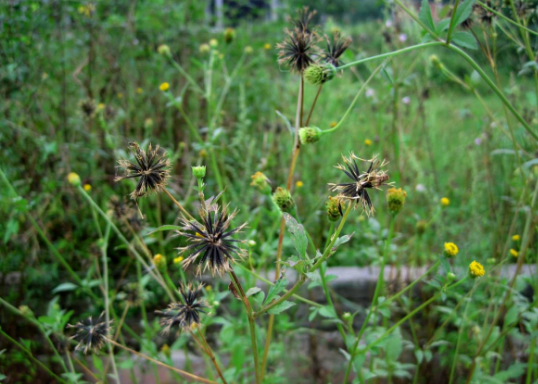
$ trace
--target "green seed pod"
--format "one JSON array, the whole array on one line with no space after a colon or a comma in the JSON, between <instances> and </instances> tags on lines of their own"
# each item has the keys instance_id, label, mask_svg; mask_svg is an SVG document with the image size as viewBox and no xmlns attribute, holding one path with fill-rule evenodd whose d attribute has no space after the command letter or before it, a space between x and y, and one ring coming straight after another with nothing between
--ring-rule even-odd
<instances>
[{"instance_id":1,"label":"green seed pod","mask_svg":"<svg viewBox=\"0 0 538 384\"><path fill-rule=\"evenodd\" d=\"M275 203L279 208L283 212L288 212L288 213L292 211L294 207L294 201L289 191L280 187L278 187L273 194L272 198Z\"/></svg>"},{"instance_id":2,"label":"green seed pod","mask_svg":"<svg viewBox=\"0 0 538 384\"><path fill-rule=\"evenodd\" d=\"M171 56L171 52L169 46L164 44L162 45L161 45L157 48L157 52L161 55L168 57Z\"/></svg>"},{"instance_id":3,"label":"green seed pod","mask_svg":"<svg viewBox=\"0 0 538 384\"><path fill-rule=\"evenodd\" d=\"M387 192L387 200L389 209L393 215L397 214L403 207L407 193L403 189L399 188L398 189L394 188L390 188Z\"/></svg>"},{"instance_id":4,"label":"green seed pod","mask_svg":"<svg viewBox=\"0 0 538 384\"><path fill-rule=\"evenodd\" d=\"M337 70L335 66L331 64L327 63L325 64L317 64L311 65L304 71L305 78L307 82L313 85L320 85L334 78L336 74Z\"/></svg>"},{"instance_id":5,"label":"green seed pod","mask_svg":"<svg viewBox=\"0 0 538 384\"><path fill-rule=\"evenodd\" d=\"M304 127L306 128L301 128L299 131L299 136L301 143L301 144L305 144L309 143L310 144L319 141L323 133L321 129L317 127Z\"/></svg>"},{"instance_id":6,"label":"green seed pod","mask_svg":"<svg viewBox=\"0 0 538 384\"><path fill-rule=\"evenodd\" d=\"M204 166L193 166L192 169L192 174L195 178L200 179L204 178L206 174L206 167Z\"/></svg>"},{"instance_id":7,"label":"green seed pod","mask_svg":"<svg viewBox=\"0 0 538 384\"><path fill-rule=\"evenodd\" d=\"M332 197L330 196L327 201L326 204L326 210L329 221L334 222L340 219L341 215L341 200L336 197Z\"/></svg>"}]
</instances>

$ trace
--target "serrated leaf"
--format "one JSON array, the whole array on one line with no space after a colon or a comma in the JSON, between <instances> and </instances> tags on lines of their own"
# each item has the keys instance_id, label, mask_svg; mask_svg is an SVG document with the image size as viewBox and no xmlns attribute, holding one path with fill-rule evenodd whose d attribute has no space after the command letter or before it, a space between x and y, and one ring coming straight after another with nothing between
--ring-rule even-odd
<instances>
[{"instance_id":1,"label":"serrated leaf","mask_svg":"<svg viewBox=\"0 0 538 384\"><path fill-rule=\"evenodd\" d=\"M422 0L422 2L418 17L419 17L419 20L423 22L429 29L433 31L435 30L435 26L433 22L430 5L428 0Z\"/></svg>"},{"instance_id":2,"label":"serrated leaf","mask_svg":"<svg viewBox=\"0 0 538 384\"><path fill-rule=\"evenodd\" d=\"M335 312L333 307L328 306L324 306L319 309L319 314L324 317L327 318L337 318L337 316Z\"/></svg>"},{"instance_id":3,"label":"serrated leaf","mask_svg":"<svg viewBox=\"0 0 538 384\"><path fill-rule=\"evenodd\" d=\"M346 243L351 239L354 234L354 231L353 233L339 237L335 242L333 246L333 248L337 248L341 245Z\"/></svg>"},{"instance_id":4,"label":"serrated leaf","mask_svg":"<svg viewBox=\"0 0 538 384\"><path fill-rule=\"evenodd\" d=\"M283 275L275 284L271 286L268 292L265 302L267 303L271 303L271 302L278 294L284 290L284 289L288 284L288 280Z\"/></svg>"},{"instance_id":5,"label":"serrated leaf","mask_svg":"<svg viewBox=\"0 0 538 384\"><path fill-rule=\"evenodd\" d=\"M303 225L299 224L291 215L287 213L282 213L287 227L292 236L292 241L296 249L301 257L305 258L308 240L306 235L304 229Z\"/></svg>"},{"instance_id":6,"label":"serrated leaf","mask_svg":"<svg viewBox=\"0 0 538 384\"><path fill-rule=\"evenodd\" d=\"M276 315L279 314L295 305L295 303L290 301L285 301L267 311L269 312L268 313L272 315Z\"/></svg>"},{"instance_id":7,"label":"serrated leaf","mask_svg":"<svg viewBox=\"0 0 538 384\"><path fill-rule=\"evenodd\" d=\"M66 282L59 285L55 288L53 289L52 293L55 294L59 292L73 291L74 290L79 287L75 284L70 282Z\"/></svg>"},{"instance_id":8,"label":"serrated leaf","mask_svg":"<svg viewBox=\"0 0 538 384\"><path fill-rule=\"evenodd\" d=\"M505 316L505 325L510 325L516 321L518 316L518 310L517 306L512 306L508 311Z\"/></svg>"},{"instance_id":9,"label":"serrated leaf","mask_svg":"<svg viewBox=\"0 0 538 384\"><path fill-rule=\"evenodd\" d=\"M447 18L438 22L435 28L435 32L438 34L440 34L446 30L447 30L448 27L450 23L451 18Z\"/></svg>"},{"instance_id":10,"label":"serrated leaf","mask_svg":"<svg viewBox=\"0 0 538 384\"><path fill-rule=\"evenodd\" d=\"M460 1L460 3L456 11L455 18L455 26L459 25L460 24L469 18L471 14L476 0L467 0L462 3Z\"/></svg>"},{"instance_id":11,"label":"serrated leaf","mask_svg":"<svg viewBox=\"0 0 538 384\"><path fill-rule=\"evenodd\" d=\"M463 31L459 31L452 34L452 42L464 48L473 49L473 50L478 49L478 45L476 39L471 33Z\"/></svg>"}]
</instances>

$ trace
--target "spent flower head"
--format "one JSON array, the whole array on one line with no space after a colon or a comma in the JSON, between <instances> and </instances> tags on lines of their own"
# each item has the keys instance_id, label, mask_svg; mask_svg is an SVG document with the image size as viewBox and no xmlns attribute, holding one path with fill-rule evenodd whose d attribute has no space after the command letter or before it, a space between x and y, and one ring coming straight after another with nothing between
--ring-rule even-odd
<instances>
[{"instance_id":1,"label":"spent flower head","mask_svg":"<svg viewBox=\"0 0 538 384\"><path fill-rule=\"evenodd\" d=\"M115 181L119 181L125 179L138 178L139 180L134 190L131 194L132 199L136 199L151 191L159 192L163 190L167 182L169 175L170 161L166 156L166 152L157 145L154 149L150 143L146 153L137 143L133 142L128 147L135 153L135 163L125 159L118 160L119 168L124 170L124 175L116 176Z\"/></svg>"},{"instance_id":2,"label":"spent flower head","mask_svg":"<svg viewBox=\"0 0 538 384\"><path fill-rule=\"evenodd\" d=\"M185 268L198 261L197 274L201 274L204 271L209 268L212 274L218 273L220 275L231 270L231 262L235 261L234 256L243 257L243 250L235 244L244 242L241 240L233 239L233 235L238 233L247 225L245 223L234 229L229 229L232 221L238 211L235 211L229 214L226 207L221 208L210 200L199 212L202 222L182 220L183 228L178 234L187 238L189 243L186 247L178 248L180 251L180 255L188 253L182 263Z\"/></svg>"},{"instance_id":3,"label":"spent flower head","mask_svg":"<svg viewBox=\"0 0 538 384\"><path fill-rule=\"evenodd\" d=\"M78 343L75 348L75 352L81 350L85 353L92 349L96 351L102 348L105 342L105 339L109 337L111 333L111 327L112 321L103 320L103 314L94 322L91 316L87 320L78 322L74 325L68 324L67 328L76 328L76 334L69 339L75 339Z\"/></svg>"},{"instance_id":4,"label":"spent flower head","mask_svg":"<svg viewBox=\"0 0 538 384\"><path fill-rule=\"evenodd\" d=\"M335 32L330 40L326 34L325 38L327 45L326 49L322 56L324 61L328 63L337 68L343 64L340 58L349 46L353 40L349 37L343 38L339 32Z\"/></svg>"},{"instance_id":5,"label":"spent flower head","mask_svg":"<svg viewBox=\"0 0 538 384\"><path fill-rule=\"evenodd\" d=\"M337 168L343 171L353 182L335 184L330 182L329 189L338 193L337 197L354 202L356 207L360 203L368 216L375 211L367 190L370 189L380 189L380 187L392 184L388 183L389 177L386 171L382 169L388 164L385 160L380 161L375 157L369 160L360 159L351 152L350 157L342 156L344 165L338 164ZM369 163L369 168L364 172L360 172L357 160Z\"/></svg>"},{"instance_id":6,"label":"spent flower head","mask_svg":"<svg viewBox=\"0 0 538 384\"><path fill-rule=\"evenodd\" d=\"M156 311L156 313L162 316L160 324L165 327L163 331L165 333L169 333L172 328L176 326L184 330L189 330L200 323L200 313L206 313L204 310L207 306L204 300L199 300L198 295L202 288L202 285L195 286L191 284L187 285L181 284L179 290L184 302L170 304L168 308L162 311Z\"/></svg>"},{"instance_id":7,"label":"spent flower head","mask_svg":"<svg viewBox=\"0 0 538 384\"><path fill-rule=\"evenodd\" d=\"M279 63L290 67L292 71L299 73L303 73L314 61L311 55L318 48L314 45L318 42L318 38L316 34L307 32L298 28L291 30L285 30L286 38L282 43L277 44L277 48L280 49L278 56L279 56Z\"/></svg>"}]
</instances>

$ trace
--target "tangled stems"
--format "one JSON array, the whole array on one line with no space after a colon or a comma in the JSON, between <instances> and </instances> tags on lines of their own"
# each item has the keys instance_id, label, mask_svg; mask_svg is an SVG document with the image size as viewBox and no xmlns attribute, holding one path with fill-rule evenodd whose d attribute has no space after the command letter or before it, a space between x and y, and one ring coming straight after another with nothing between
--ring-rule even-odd
<instances>
[{"instance_id":1,"label":"tangled stems","mask_svg":"<svg viewBox=\"0 0 538 384\"><path fill-rule=\"evenodd\" d=\"M125 346L109 338L105 338L106 341L118 347L145 359L165 368L178 373L188 378L195 380L199 382L210 384L219 384L215 382L204 378L203 378L182 370L166 364L160 361L150 357L132 349Z\"/></svg>"},{"instance_id":2,"label":"tangled stems","mask_svg":"<svg viewBox=\"0 0 538 384\"><path fill-rule=\"evenodd\" d=\"M223 383L223 384L227 384L227 382L216 360L216 358L212 350L206 340L204 336L201 328L197 325L198 335L199 333L200 337L199 340L194 333L195 332L190 331L190 332L192 336L200 345L204 351L210 358L217 372Z\"/></svg>"},{"instance_id":3,"label":"tangled stems","mask_svg":"<svg viewBox=\"0 0 538 384\"><path fill-rule=\"evenodd\" d=\"M365 331L370 319L370 318L374 311L373 309L377 304L379 294L383 288L385 266L387 258L388 252L389 247L394 233L395 219L394 215L391 215L390 224L388 235L385 244L383 255L381 262L378 278L372 301L372 308L368 312L366 317L357 336L354 344L351 351L351 357L348 364L345 375L344 383L347 383L356 351L362 336Z\"/></svg>"},{"instance_id":4,"label":"tangled stems","mask_svg":"<svg viewBox=\"0 0 538 384\"><path fill-rule=\"evenodd\" d=\"M483 8L501 18L510 23L527 32L535 35L538 36L538 32L537 32L518 23L506 16L492 8L488 7L485 3L479 0L475 2Z\"/></svg>"},{"instance_id":5,"label":"tangled stems","mask_svg":"<svg viewBox=\"0 0 538 384\"><path fill-rule=\"evenodd\" d=\"M255 329L255 314L253 311L249 301L238 278L233 268L229 273L235 285L247 312L247 316L248 318L252 349L252 352L254 356L255 372L255 376L256 384L261 384L261 379L259 361L257 343Z\"/></svg>"}]
</instances>

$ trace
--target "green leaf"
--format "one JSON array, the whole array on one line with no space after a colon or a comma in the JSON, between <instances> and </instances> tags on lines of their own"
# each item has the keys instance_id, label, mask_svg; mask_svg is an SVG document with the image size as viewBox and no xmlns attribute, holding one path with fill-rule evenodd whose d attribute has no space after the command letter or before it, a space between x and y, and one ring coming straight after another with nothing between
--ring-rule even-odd
<instances>
[{"instance_id":1,"label":"green leaf","mask_svg":"<svg viewBox=\"0 0 538 384\"><path fill-rule=\"evenodd\" d=\"M296 249L301 257L305 258L308 240L304 230L304 227L295 220L291 215L287 213L282 213L287 227L292 236L292 241Z\"/></svg>"},{"instance_id":2,"label":"green leaf","mask_svg":"<svg viewBox=\"0 0 538 384\"><path fill-rule=\"evenodd\" d=\"M478 45L476 40L475 38L471 33L463 31L459 31L452 34L452 42L464 48L473 49L478 49Z\"/></svg>"},{"instance_id":3,"label":"green leaf","mask_svg":"<svg viewBox=\"0 0 538 384\"><path fill-rule=\"evenodd\" d=\"M75 284L70 282L66 282L59 285L55 288L53 289L52 293L55 294L59 292L73 291L74 290L79 287Z\"/></svg>"},{"instance_id":4,"label":"green leaf","mask_svg":"<svg viewBox=\"0 0 538 384\"><path fill-rule=\"evenodd\" d=\"M169 225L164 225L162 226L157 228L147 234L147 235L151 235L157 232L163 231L176 230L181 230L182 228L181 226Z\"/></svg>"},{"instance_id":5,"label":"green leaf","mask_svg":"<svg viewBox=\"0 0 538 384\"><path fill-rule=\"evenodd\" d=\"M274 315L279 314L284 311L295 305L295 303L289 301L285 301L281 303L274 307L269 310L268 311L269 314Z\"/></svg>"},{"instance_id":6,"label":"green leaf","mask_svg":"<svg viewBox=\"0 0 538 384\"><path fill-rule=\"evenodd\" d=\"M248 289L246 293L246 297L249 297L256 294L257 293L261 291L261 288L257 287L253 287L249 289Z\"/></svg>"},{"instance_id":7,"label":"green leaf","mask_svg":"<svg viewBox=\"0 0 538 384\"><path fill-rule=\"evenodd\" d=\"M455 17L455 26L459 25L460 24L470 17L474 5L476 0L467 0L462 3L460 1L460 3L456 12Z\"/></svg>"},{"instance_id":8,"label":"green leaf","mask_svg":"<svg viewBox=\"0 0 538 384\"><path fill-rule=\"evenodd\" d=\"M495 374L494 378L502 380L504 382L506 382L511 379L515 379L519 377L525 372L527 365L526 363L515 363L510 366L507 370L499 372Z\"/></svg>"},{"instance_id":9,"label":"green leaf","mask_svg":"<svg viewBox=\"0 0 538 384\"><path fill-rule=\"evenodd\" d=\"M5 380L3 379L7 378L7 376L1 373L0 374L0 380Z\"/></svg>"},{"instance_id":10,"label":"green leaf","mask_svg":"<svg viewBox=\"0 0 538 384\"><path fill-rule=\"evenodd\" d=\"M288 284L287 280L283 275L275 284L271 286L268 292L265 302L267 303L271 303L271 302L280 292L284 290L284 289Z\"/></svg>"},{"instance_id":11,"label":"green leaf","mask_svg":"<svg viewBox=\"0 0 538 384\"><path fill-rule=\"evenodd\" d=\"M96 369L101 373L103 373L103 363L101 359L99 358L94 354L92 354L93 364L95 368Z\"/></svg>"},{"instance_id":12,"label":"green leaf","mask_svg":"<svg viewBox=\"0 0 538 384\"><path fill-rule=\"evenodd\" d=\"M435 28L435 32L439 35L447 29L450 23L450 18L446 18L437 23L437 24Z\"/></svg>"},{"instance_id":13,"label":"green leaf","mask_svg":"<svg viewBox=\"0 0 538 384\"><path fill-rule=\"evenodd\" d=\"M337 318L337 316L335 312L333 307L328 306L324 306L320 308L319 313L322 316L328 318Z\"/></svg>"},{"instance_id":14,"label":"green leaf","mask_svg":"<svg viewBox=\"0 0 538 384\"><path fill-rule=\"evenodd\" d=\"M518 314L518 310L517 306L512 306L505 316L505 325L509 325L513 323L517 320Z\"/></svg>"},{"instance_id":15,"label":"green leaf","mask_svg":"<svg viewBox=\"0 0 538 384\"><path fill-rule=\"evenodd\" d=\"M431 9L428 0L422 0L422 4L418 16L420 21L422 21L430 30L434 31L435 29L431 12Z\"/></svg>"}]
</instances>

